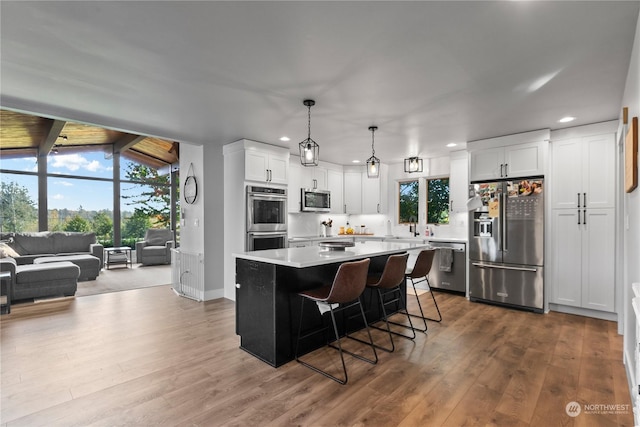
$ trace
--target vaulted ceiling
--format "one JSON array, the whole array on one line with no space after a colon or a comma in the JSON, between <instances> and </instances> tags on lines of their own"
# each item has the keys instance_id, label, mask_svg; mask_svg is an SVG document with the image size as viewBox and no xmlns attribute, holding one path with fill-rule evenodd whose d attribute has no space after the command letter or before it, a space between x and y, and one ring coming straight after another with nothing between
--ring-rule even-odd
<instances>
[{"instance_id":1,"label":"vaulted ceiling","mask_svg":"<svg viewBox=\"0 0 640 427\"><path fill-rule=\"evenodd\" d=\"M106 129L101 127L60 120L46 118L5 110L0 110L0 157L31 155L46 155L52 152L58 153L75 152L86 150L100 150L106 153L113 153L118 152L127 157L144 164L158 168L176 163L179 157L179 144L158 138L135 135L123 132Z\"/></svg>"},{"instance_id":2,"label":"vaulted ceiling","mask_svg":"<svg viewBox=\"0 0 640 427\"><path fill-rule=\"evenodd\" d=\"M395 163L413 154L432 158L464 147L468 141L545 128L556 129L618 118L637 24L640 1L536 1L406 2L386 1L324 2L218 1L184 2L147 1L135 2L25 2L4 0L0 3L1 67L0 105L3 109L67 122L60 131L73 143L71 122L94 124L113 131L103 130L99 139L126 144L127 135L148 135L169 141L220 146L244 137L297 150L297 143L307 137L307 110L301 102L308 97L317 101L311 112L311 136L321 145L320 159L345 164L356 158L364 161L371 153L370 125L377 125L375 154L384 162ZM569 124L557 123L564 115L577 117Z\"/></svg>"}]
</instances>

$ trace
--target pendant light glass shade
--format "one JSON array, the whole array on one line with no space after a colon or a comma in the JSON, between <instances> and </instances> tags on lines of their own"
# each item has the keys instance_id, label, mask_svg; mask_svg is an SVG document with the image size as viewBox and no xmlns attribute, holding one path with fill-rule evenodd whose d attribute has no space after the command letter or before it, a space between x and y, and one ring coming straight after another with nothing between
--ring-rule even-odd
<instances>
[{"instance_id":1,"label":"pendant light glass shade","mask_svg":"<svg viewBox=\"0 0 640 427\"><path fill-rule=\"evenodd\" d=\"M299 143L300 159L302 166L317 166L319 158L319 145L311 138L310 129L311 118L310 120L310 110L311 106L315 105L315 100L304 100L303 104L308 107L308 138Z\"/></svg>"},{"instance_id":2,"label":"pendant light glass shade","mask_svg":"<svg viewBox=\"0 0 640 427\"><path fill-rule=\"evenodd\" d=\"M372 133L372 156L366 161L367 173L368 178L379 178L380 168L380 160L375 156L374 141L374 132L378 129L377 126L372 126L368 128Z\"/></svg>"},{"instance_id":3,"label":"pendant light glass shade","mask_svg":"<svg viewBox=\"0 0 640 427\"><path fill-rule=\"evenodd\" d=\"M421 158L415 157L412 157L404 159L404 172L410 173L419 172L423 172L423 161Z\"/></svg>"}]
</instances>

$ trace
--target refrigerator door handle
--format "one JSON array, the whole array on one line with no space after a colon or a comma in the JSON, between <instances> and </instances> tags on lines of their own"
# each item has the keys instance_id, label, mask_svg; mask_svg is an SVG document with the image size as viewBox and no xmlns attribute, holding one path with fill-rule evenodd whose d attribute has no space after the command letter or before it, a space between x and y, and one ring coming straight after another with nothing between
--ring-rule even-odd
<instances>
[{"instance_id":1,"label":"refrigerator door handle","mask_svg":"<svg viewBox=\"0 0 640 427\"><path fill-rule=\"evenodd\" d=\"M537 268L529 267L514 267L510 266L492 265L477 263L473 262L472 265L479 268L492 268L506 270L526 271L529 272L537 272Z\"/></svg>"},{"instance_id":2,"label":"refrigerator door handle","mask_svg":"<svg viewBox=\"0 0 640 427\"><path fill-rule=\"evenodd\" d=\"M507 210L506 206L507 200L507 195L504 191L502 194L502 204L501 209L502 207L501 217L502 215L501 222L502 226L501 235L501 243L502 251L507 251L507 219L506 214Z\"/></svg>"}]
</instances>

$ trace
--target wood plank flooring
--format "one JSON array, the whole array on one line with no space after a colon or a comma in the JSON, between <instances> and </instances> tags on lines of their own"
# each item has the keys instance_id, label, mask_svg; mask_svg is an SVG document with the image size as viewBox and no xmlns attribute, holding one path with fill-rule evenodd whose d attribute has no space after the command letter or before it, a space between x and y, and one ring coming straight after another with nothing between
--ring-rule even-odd
<instances>
[{"instance_id":1,"label":"wood plank flooring","mask_svg":"<svg viewBox=\"0 0 640 427\"><path fill-rule=\"evenodd\" d=\"M276 370L239 349L239 339L235 334L235 303L224 299L200 303L176 296L168 286L149 288L12 307L12 314L0 317L1 348L1 424L8 426L107 426L120 425L143 426L337 426L633 426L634 422L622 357L622 340L612 322L556 313L540 315L470 302L457 295L435 293L445 320L441 324L430 322L428 334L419 334L415 342L397 337L395 353L380 352L377 366L347 357L349 383L344 387L292 361ZM320 350L310 356L318 363L338 369L335 352ZM586 405L630 405L619 414L588 412ZM569 417L564 409L571 400L583 405L578 417ZM429 293L420 296L428 310L432 309ZM373 338L381 342L387 337L376 330Z\"/></svg>"}]
</instances>

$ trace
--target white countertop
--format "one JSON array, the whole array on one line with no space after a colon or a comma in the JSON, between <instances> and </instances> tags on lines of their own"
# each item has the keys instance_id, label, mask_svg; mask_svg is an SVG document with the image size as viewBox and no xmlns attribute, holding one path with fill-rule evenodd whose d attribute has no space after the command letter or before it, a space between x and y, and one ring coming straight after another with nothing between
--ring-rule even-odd
<instances>
[{"instance_id":1,"label":"white countertop","mask_svg":"<svg viewBox=\"0 0 640 427\"><path fill-rule=\"evenodd\" d=\"M395 238L404 242L409 241L421 242L425 241L440 242L467 243L468 239L467 238L424 236L418 236L414 237L408 236L396 236L374 235L362 235L355 234L351 235L335 235L326 237L310 236L290 237L288 242L305 241L313 241L336 240L344 238L354 238L367 239L369 238L373 240L383 238L387 241L392 242Z\"/></svg>"},{"instance_id":2,"label":"white countertop","mask_svg":"<svg viewBox=\"0 0 640 427\"><path fill-rule=\"evenodd\" d=\"M354 247L347 248L345 251L332 251L322 250L317 246L313 246L298 248L272 249L268 250L234 253L233 256L237 258L280 265L297 268L302 268L334 263L350 261L373 256L387 255L404 251L426 248L430 248L429 244L420 242L412 243L388 242L368 241L366 242L357 242Z\"/></svg>"}]
</instances>

